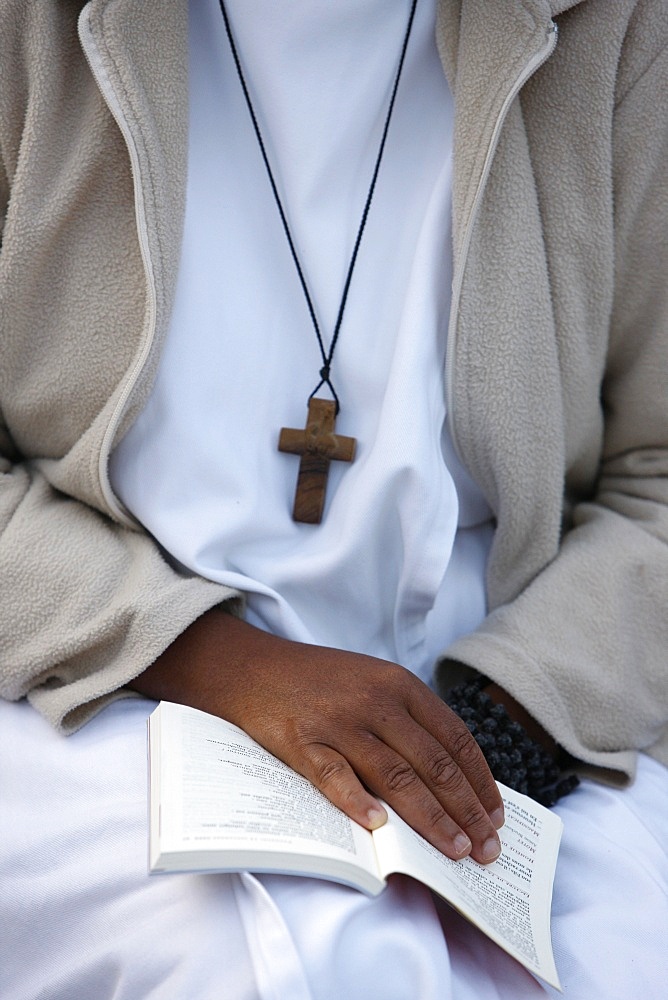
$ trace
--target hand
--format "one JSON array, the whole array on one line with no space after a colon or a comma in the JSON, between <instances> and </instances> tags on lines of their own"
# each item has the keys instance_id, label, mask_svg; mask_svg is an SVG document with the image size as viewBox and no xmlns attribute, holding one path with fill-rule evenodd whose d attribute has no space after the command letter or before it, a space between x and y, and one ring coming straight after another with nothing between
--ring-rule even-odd
<instances>
[{"instance_id":1,"label":"hand","mask_svg":"<svg viewBox=\"0 0 668 1000\"><path fill-rule=\"evenodd\" d=\"M191 705L236 723L273 754L313 782L335 804L361 825L372 829L385 823L386 813L374 795L388 802L413 828L449 857L457 859L469 854L482 864L494 860L501 851L496 830L504 822L501 796L479 748L461 720L415 676L397 664L359 654L280 639L215 608L194 623L132 686L143 694Z\"/></svg>"}]
</instances>

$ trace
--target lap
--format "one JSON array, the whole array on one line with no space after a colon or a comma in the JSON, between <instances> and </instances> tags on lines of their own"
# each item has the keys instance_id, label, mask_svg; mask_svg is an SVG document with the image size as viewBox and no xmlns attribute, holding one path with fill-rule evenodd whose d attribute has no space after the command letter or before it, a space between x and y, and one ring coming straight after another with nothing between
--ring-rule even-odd
<instances>
[{"instance_id":1,"label":"lap","mask_svg":"<svg viewBox=\"0 0 668 1000\"><path fill-rule=\"evenodd\" d=\"M636 783L621 792L588 780L555 807L565 823L556 874L552 910L552 935L556 965L564 991L569 1000L637 1000L663 1000L668 980L668 858L663 831L668 830L668 770L647 757L640 757ZM515 975L516 965L450 908L445 914L444 928L453 965L456 1000L492 1000L523 1000L536 994ZM555 998L561 995L549 986L542 986L543 994ZM477 977L471 977L472 968L489 971Z\"/></svg>"},{"instance_id":2,"label":"lap","mask_svg":"<svg viewBox=\"0 0 668 1000\"><path fill-rule=\"evenodd\" d=\"M426 889L403 877L393 879L387 891L373 900L347 888L307 879L221 875L146 876L146 719L152 703L125 700L111 705L79 733L67 739L57 736L28 705L0 703L0 727L5 743L0 763L2 922L7 957L0 970L0 994L7 1000L92 996L122 1000L184 996L196 998L327 1000L343 997L474 1000L519 1000L552 994L452 910L435 903ZM626 792L613 791L588 781L558 807L566 824L554 894L553 929L557 967L570 1000L628 1000L637 995L656 1000L664 995L668 970L665 943L668 926L668 860L660 831L668 828L668 772L643 757L637 782Z\"/></svg>"},{"instance_id":3,"label":"lap","mask_svg":"<svg viewBox=\"0 0 668 1000\"><path fill-rule=\"evenodd\" d=\"M0 774L0 794L3 800L0 863L3 941L8 959L0 963L0 996L5 1000L70 1000L74 997L123 1000L221 997L220 981L215 972L222 961L235 990L229 997L256 1000L243 930L238 921L230 876L187 876L187 889L173 879L147 878L145 721L151 706L148 702L124 701L110 706L79 733L66 739L57 735L26 705L0 705L0 724L4 745Z\"/></svg>"}]
</instances>

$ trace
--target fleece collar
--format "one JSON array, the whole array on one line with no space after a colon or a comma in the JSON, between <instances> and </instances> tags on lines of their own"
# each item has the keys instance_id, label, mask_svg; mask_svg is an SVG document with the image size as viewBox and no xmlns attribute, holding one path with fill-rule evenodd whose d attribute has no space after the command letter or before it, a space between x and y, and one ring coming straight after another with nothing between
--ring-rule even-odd
<instances>
[{"instance_id":1,"label":"fleece collar","mask_svg":"<svg viewBox=\"0 0 668 1000\"><path fill-rule=\"evenodd\" d=\"M81 14L90 27L104 75L110 82L135 145L142 174L147 215L152 215L157 232L172 235L153 247L159 310L161 306L161 275L165 266L168 246L179 247L174 229L180 225L181 210L173 216L174 199L163 197L168 190L175 195L177 204L183 201L182 181L187 157L187 0L142 0L90 0ZM517 81L545 47L554 16L584 0L438 0L437 40L444 68L454 96L457 109L455 132L455 243L468 217L495 125ZM172 217L164 217L166 204L171 206ZM154 52L161 52L161 63L156 66ZM137 94L148 100L136 101Z\"/></svg>"}]
</instances>

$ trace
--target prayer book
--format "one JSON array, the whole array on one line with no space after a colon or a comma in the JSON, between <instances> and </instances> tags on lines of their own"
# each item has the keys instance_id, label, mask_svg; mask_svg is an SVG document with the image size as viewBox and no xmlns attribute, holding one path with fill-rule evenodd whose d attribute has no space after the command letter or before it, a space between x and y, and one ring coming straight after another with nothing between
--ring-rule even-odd
<instances>
[{"instance_id":1,"label":"prayer book","mask_svg":"<svg viewBox=\"0 0 668 1000\"><path fill-rule=\"evenodd\" d=\"M493 864L483 866L468 858L455 861L444 856L386 805L389 820L372 833L350 819L307 780L268 752L239 728L219 718L188 707L163 701L149 718L149 866L152 873L249 871L302 875L341 882L373 896L380 893L391 875L399 872L419 880L455 908L534 974L560 990L551 944L550 915L553 881L562 828L559 816L527 797L500 784L507 820L499 832L503 852Z\"/></svg>"}]
</instances>

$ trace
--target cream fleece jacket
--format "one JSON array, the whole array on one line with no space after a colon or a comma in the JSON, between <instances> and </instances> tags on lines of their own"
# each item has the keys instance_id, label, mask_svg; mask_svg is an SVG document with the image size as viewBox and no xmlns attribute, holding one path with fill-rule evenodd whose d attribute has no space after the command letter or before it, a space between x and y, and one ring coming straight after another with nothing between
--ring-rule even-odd
<instances>
[{"instance_id":1,"label":"cream fleece jacket","mask_svg":"<svg viewBox=\"0 0 668 1000\"><path fill-rule=\"evenodd\" d=\"M444 68L455 96L454 281L445 388L457 448L493 508L498 525L488 571L489 615L480 629L459 641L443 655L478 667L513 694L562 745L600 775L632 775L636 751L645 749L668 764L668 190L664 173L668 156L668 6L660 0L441 0L437 31ZM182 573L127 514L111 492L107 472L108 453L147 399L169 317L179 254L187 147L187 3L161 0L0 0L0 339L0 585L1 589L0 694L13 699L25 696L58 727L71 732L148 665L188 624L212 605L239 598L223 587Z\"/></svg>"}]
</instances>

